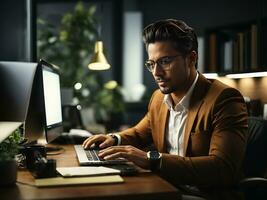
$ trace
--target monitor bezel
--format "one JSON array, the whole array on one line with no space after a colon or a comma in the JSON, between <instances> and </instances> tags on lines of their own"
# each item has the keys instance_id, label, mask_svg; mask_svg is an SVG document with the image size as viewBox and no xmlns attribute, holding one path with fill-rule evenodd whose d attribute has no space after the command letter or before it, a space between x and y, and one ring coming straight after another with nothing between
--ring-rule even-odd
<instances>
[{"instance_id":1,"label":"monitor bezel","mask_svg":"<svg viewBox=\"0 0 267 200\"><path fill-rule=\"evenodd\" d=\"M45 102L43 79L43 70L49 71L54 73L58 75L59 77L60 78L59 68L56 66L45 61L46 60L41 59L39 62L39 63L41 70L41 88L43 92L42 93L42 98L43 102L42 102L44 110L44 124L45 138L47 143L51 142L53 140L57 137L60 136L63 131L63 118L61 117L61 122L50 125L47 125L46 114L45 109L46 111ZM61 109L61 115L62 117L62 107ZM61 98L60 101L61 103ZM60 81L60 79L58 80Z\"/></svg>"},{"instance_id":2,"label":"monitor bezel","mask_svg":"<svg viewBox=\"0 0 267 200\"><path fill-rule=\"evenodd\" d=\"M46 118L46 114L44 94L43 77L42 72L43 74L43 68L51 70L55 73L59 74L59 70L53 65L41 59L38 63L35 64L36 68L34 78L32 85L28 109L24 125L24 138L27 139L27 144L31 145L36 143L41 144L46 144L51 142L63 132L63 122L58 123L51 126L47 126Z\"/></svg>"}]
</instances>

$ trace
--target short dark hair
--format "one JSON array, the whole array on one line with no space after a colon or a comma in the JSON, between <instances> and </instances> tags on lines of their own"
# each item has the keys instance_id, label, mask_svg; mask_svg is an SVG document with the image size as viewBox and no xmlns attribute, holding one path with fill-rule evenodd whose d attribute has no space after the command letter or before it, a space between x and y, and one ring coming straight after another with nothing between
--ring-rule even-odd
<instances>
[{"instance_id":1,"label":"short dark hair","mask_svg":"<svg viewBox=\"0 0 267 200\"><path fill-rule=\"evenodd\" d=\"M194 29L187 25L184 21L180 20L170 19L164 19L166 20L161 20L151 24L145 27L143 33L143 40L146 46L146 50L150 43L154 43L158 41L170 41L173 45L174 49L175 49L184 55L186 55L193 51L199 52L198 51L198 47L197 36L194 30Z\"/></svg>"}]
</instances>

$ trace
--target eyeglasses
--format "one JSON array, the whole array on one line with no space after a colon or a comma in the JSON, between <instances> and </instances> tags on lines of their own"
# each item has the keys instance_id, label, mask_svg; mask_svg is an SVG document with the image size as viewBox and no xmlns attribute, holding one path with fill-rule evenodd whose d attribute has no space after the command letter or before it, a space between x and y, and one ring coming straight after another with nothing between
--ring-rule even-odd
<instances>
[{"instance_id":1,"label":"eyeglasses","mask_svg":"<svg viewBox=\"0 0 267 200\"><path fill-rule=\"evenodd\" d=\"M162 69L165 70L170 70L171 64L174 60L175 58L179 56L184 56L180 54L176 54L178 55L171 56L167 56L160 58L156 61L151 60L147 60L145 63L145 65L150 72L153 72L155 68L156 64Z\"/></svg>"}]
</instances>

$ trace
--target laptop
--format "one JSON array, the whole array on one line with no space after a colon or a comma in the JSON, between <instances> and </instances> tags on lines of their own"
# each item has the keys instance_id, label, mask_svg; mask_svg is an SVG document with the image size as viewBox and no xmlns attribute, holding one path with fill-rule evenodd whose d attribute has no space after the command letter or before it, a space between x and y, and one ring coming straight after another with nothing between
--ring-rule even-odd
<instances>
[{"instance_id":1,"label":"laptop","mask_svg":"<svg viewBox=\"0 0 267 200\"><path fill-rule=\"evenodd\" d=\"M1 121L0 124L0 143L4 140L13 132L23 123L19 122L15 122Z\"/></svg>"},{"instance_id":2,"label":"laptop","mask_svg":"<svg viewBox=\"0 0 267 200\"><path fill-rule=\"evenodd\" d=\"M75 150L78 160L79 164L83 166L94 165L113 165L120 164L124 164L128 161L126 159L120 158L113 160L105 160L99 157L98 158L98 153L99 149L96 148L92 149L85 149L81 146L83 145L74 145Z\"/></svg>"}]
</instances>

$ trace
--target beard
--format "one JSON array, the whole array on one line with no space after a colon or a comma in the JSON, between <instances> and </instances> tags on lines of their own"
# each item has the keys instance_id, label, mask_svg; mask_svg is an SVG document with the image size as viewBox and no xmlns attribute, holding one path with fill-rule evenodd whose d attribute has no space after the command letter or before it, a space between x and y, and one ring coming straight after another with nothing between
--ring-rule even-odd
<instances>
[{"instance_id":1,"label":"beard","mask_svg":"<svg viewBox=\"0 0 267 200\"><path fill-rule=\"evenodd\" d=\"M174 90L175 92L175 88L173 88L170 84L170 80L165 79L161 77L157 77L156 79L155 77L155 82L156 82L160 90L163 94L169 94L173 92ZM162 84L161 82L166 82Z\"/></svg>"},{"instance_id":2,"label":"beard","mask_svg":"<svg viewBox=\"0 0 267 200\"><path fill-rule=\"evenodd\" d=\"M180 82L175 82L175 83L170 80L172 79L165 79L160 78L156 79L156 82L160 90L163 94L167 94L174 93L178 91L181 92L185 90L185 86L188 84L186 84L188 80L186 79L178 81ZM166 82L161 84L161 81Z\"/></svg>"},{"instance_id":3,"label":"beard","mask_svg":"<svg viewBox=\"0 0 267 200\"><path fill-rule=\"evenodd\" d=\"M169 94L175 91L175 88L171 87L161 87L159 86L160 91L164 94Z\"/></svg>"}]
</instances>

